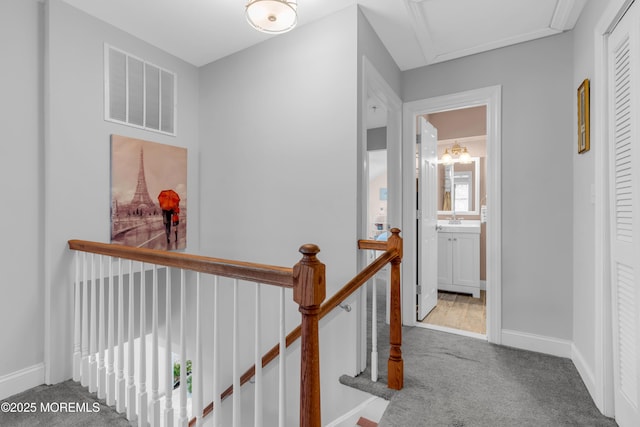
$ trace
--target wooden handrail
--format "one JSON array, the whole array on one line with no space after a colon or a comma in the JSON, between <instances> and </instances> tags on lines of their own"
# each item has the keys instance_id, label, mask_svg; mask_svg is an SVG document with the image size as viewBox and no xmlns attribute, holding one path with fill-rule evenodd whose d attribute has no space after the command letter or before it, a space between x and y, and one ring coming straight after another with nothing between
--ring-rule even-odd
<instances>
[{"instance_id":1,"label":"wooden handrail","mask_svg":"<svg viewBox=\"0 0 640 427\"><path fill-rule=\"evenodd\" d=\"M204 273L265 284L289 288L293 288L293 268L279 267L261 264L215 258L203 256L143 248L136 248L114 244L109 244L80 240L69 240L69 249L92 253L111 256L143 262L191 270Z\"/></svg>"}]
</instances>

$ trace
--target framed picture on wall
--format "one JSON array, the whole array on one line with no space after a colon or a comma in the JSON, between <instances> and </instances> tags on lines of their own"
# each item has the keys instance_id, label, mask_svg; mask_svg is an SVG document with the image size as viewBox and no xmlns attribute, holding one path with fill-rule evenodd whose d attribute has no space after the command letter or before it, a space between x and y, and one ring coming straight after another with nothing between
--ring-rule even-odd
<instances>
[{"instance_id":1,"label":"framed picture on wall","mask_svg":"<svg viewBox=\"0 0 640 427\"><path fill-rule=\"evenodd\" d=\"M579 87L577 91L578 122L578 153L584 153L590 149L590 102L589 98L590 96L589 79L585 79Z\"/></svg>"}]
</instances>

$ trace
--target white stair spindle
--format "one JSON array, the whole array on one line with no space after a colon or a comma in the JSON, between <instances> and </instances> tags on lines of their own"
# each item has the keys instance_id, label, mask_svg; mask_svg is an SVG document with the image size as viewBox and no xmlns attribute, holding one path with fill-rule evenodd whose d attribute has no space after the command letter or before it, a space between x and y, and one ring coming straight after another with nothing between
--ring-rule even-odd
<instances>
[{"instance_id":1,"label":"white stair spindle","mask_svg":"<svg viewBox=\"0 0 640 427\"><path fill-rule=\"evenodd\" d=\"M234 278L233 285L233 327L232 350L232 381L233 385L232 406L233 417L232 422L233 427L241 427L241 399L239 364L238 357L239 359L239 291L238 280Z\"/></svg>"},{"instance_id":2,"label":"white stair spindle","mask_svg":"<svg viewBox=\"0 0 640 427\"><path fill-rule=\"evenodd\" d=\"M180 292L180 373L180 385L179 389L180 401L180 408L178 425L181 427L188 427L187 406L187 378L186 373L187 369L186 364L186 313L187 315L186 295L185 270L181 268L180 275L181 285Z\"/></svg>"},{"instance_id":3,"label":"white stair spindle","mask_svg":"<svg viewBox=\"0 0 640 427\"><path fill-rule=\"evenodd\" d=\"M147 427L148 401L146 386L146 291L145 264L141 261L140 300L140 325L139 348L139 380L138 403L138 427Z\"/></svg>"},{"instance_id":4,"label":"white stair spindle","mask_svg":"<svg viewBox=\"0 0 640 427\"><path fill-rule=\"evenodd\" d=\"M214 298L213 307L214 311L213 338L213 394L214 398L213 403L214 403L213 412L213 427L221 427L221 394L219 376L219 340L218 342L219 335L218 331L219 325L219 307L218 288L219 280L218 276L214 276L214 283L213 287L214 291Z\"/></svg>"},{"instance_id":5,"label":"white stair spindle","mask_svg":"<svg viewBox=\"0 0 640 427\"><path fill-rule=\"evenodd\" d=\"M87 253L83 252L83 278L82 282L83 286L82 295L82 340L81 338L82 353L81 385L86 388L89 383L90 372L89 367L89 313L88 315L89 308L89 286L87 274Z\"/></svg>"},{"instance_id":6,"label":"white stair spindle","mask_svg":"<svg viewBox=\"0 0 640 427\"><path fill-rule=\"evenodd\" d=\"M124 291L124 284L122 264L122 259L118 257L118 351L116 385L116 409L118 413L124 413L126 400L125 392L126 393L124 373Z\"/></svg>"},{"instance_id":7,"label":"white stair spindle","mask_svg":"<svg viewBox=\"0 0 640 427\"><path fill-rule=\"evenodd\" d=\"M94 254L91 254L91 305L90 328L89 368L89 392L93 393L97 391L97 365L96 361L97 345L96 341L97 337L97 290L95 264L95 258Z\"/></svg>"},{"instance_id":8,"label":"white stair spindle","mask_svg":"<svg viewBox=\"0 0 640 427\"><path fill-rule=\"evenodd\" d=\"M196 417L196 426L202 426L203 424L202 418L203 410L203 366L201 330L201 291L200 274L198 271L196 274L196 345L195 360L193 364L192 378L193 396L192 404L193 408L192 415Z\"/></svg>"},{"instance_id":9,"label":"white stair spindle","mask_svg":"<svg viewBox=\"0 0 640 427\"><path fill-rule=\"evenodd\" d=\"M99 257L99 281L96 281L98 286L99 310L98 339L98 352L97 395L99 399L104 399L106 395L106 385L105 346L105 313L106 305L104 291L105 293L105 286L103 262L103 258L101 254Z\"/></svg>"},{"instance_id":10,"label":"white stair spindle","mask_svg":"<svg viewBox=\"0 0 640 427\"><path fill-rule=\"evenodd\" d=\"M74 257L75 271L74 294L74 341L73 364L73 380L78 383L81 379L81 366L82 362L81 347L81 299L80 264L79 252L75 250Z\"/></svg>"},{"instance_id":11,"label":"white stair spindle","mask_svg":"<svg viewBox=\"0 0 640 427\"><path fill-rule=\"evenodd\" d=\"M372 341L371 364L371 380L375 383L378 379L378 351L377 312L377 303L376 278L374 277L372 281L372 323L371 327L372 329Z\"/></svg>"},{"instance_id":12,"label":"white stair spindle","mask_svg":"<svg viewBox=\"0 0 640 427\"><path fill-rule=\"evenodd\" d=\"M129 421L132 421L136 419L136 395L134 350L135 334L134 327L135 321L134 317L135 313L135 295L133 261L129 260L129 278L128 282L129 286L128 311L128 346L127 351L128 355L127 372L127 393L126 416Z\"/></svg>"},{"instance_id":13,"label":"white stair spindle","mask_svg":"<svg viewBox=\"0 0 640 427\"><path fill-rule=\"evenodd\" d=\"M254 350L255 378L254 417L254 427L262 427L263 413L263 395L262 386L263 382L262 373L261 338L261 285L256 282L255 307L255 337Z\"/></svg>"},{"instance_id":14,"label":"white stair spindle","mask_svg":"<svg viewBox=\"0 0 640 427\"><path fill-rule=\"evenodd\" d=\"M171 346L172 348L171 327L172 321L171 311L172 313L171 302L172 297L171 292L171 270L168 266L166 269L166 303L165 316L166 320L165 343L165 373L166 377L165 392L164 427L173 427L174 421L174 411L172 406L173 388L173 374L172 353Z\"/></svg>"},{"instance_id":15,"label":"white stair spindle","mask_svg":"<svg viewBox=\"0 0 640 427\"><path fill-rule=\"evenodd\" d=\"M115 405L115 381L114 358L114 342L115 324L114 281L112 256L107 258L109 265L109 272L108 315L108 342L107 373L106 382L107 386L106 399L107 406L111 406Z\"/></svg>"},{"instance_id":16,"label":"white stair spindle","mask_svg":"<svg viewBox=\"0 0 640 427\"><path fill-rule=\"evenodd\" d=\"M160 426L160 408L159 385L159 374L158 333L158 286L157 265L154 264L153 269L152 292L152 329L151 360L151 402L149 408L149 419L151 427Z\"/></svg>"},{"instance_id":17,"label":"white stair spindle","mask_svg":"<svg viewBox=\"0 0 640 427\"><path fill-rule=\"evenodd\" d=\"M279 343L279 383L278 387L279 393L279 406L278 423L279 427L285 427L286 421L286 341L285 318L285 287L280 287L280 313L279 336L280 336Z\"/></svg>"}]
</instances>

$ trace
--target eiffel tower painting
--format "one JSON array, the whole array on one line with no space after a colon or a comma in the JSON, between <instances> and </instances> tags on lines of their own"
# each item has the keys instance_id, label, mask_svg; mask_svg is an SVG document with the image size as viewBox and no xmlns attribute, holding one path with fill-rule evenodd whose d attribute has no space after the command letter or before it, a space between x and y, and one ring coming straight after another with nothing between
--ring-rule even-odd
<instances>
[{"instance_id":1,"label":"eiffel tower painting","mask_svg":"<svg viewBox=\"0 0 640 427\"><path fill-rule=\"evenodd\" d=\"M187 212L187 150L183 148L115 135L111 136L111 242L124 245L169 250L182 249L186 248ZM178 195L179 203L172 211L163 211L158 200L160 192L172 189Z\"/></svg>"},{"instance_id":2,"label":"eiffel tower painting","mask_svg":"<svg viewBox=\"0 0 640 427\"><path fill-rule=\"evenodd\" d=\"M143 213L159 208L158 203L153 201L149 195L145 176L144 165L144 152L142 147L140 150L140 162L139 166L136 190L134 195L129 205L132 207Z\"/></svg>"}]
</instances>

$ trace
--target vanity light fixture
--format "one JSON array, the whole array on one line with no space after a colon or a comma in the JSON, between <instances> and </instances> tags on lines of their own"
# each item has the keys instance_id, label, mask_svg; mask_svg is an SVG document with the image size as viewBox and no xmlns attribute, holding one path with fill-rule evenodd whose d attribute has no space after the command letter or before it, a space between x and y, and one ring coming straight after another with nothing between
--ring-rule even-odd
<instances>
[{"instance_id":1,"label":"vanity light fixture","mask_svg":"<svg viewBox=\"0 0 640 427\"><path fill-rule=\"evenodd\" d=\"M457 156L460 163L467 164L472 162L471 157L466 147L461 147L457 142L453 144L450 151L447 147L440 160L445 164L451 164L454 160L453 156Z\"/></svg>"},{"instance_id":2,"label":"vanity light fixture","mask_svg":"<svg viewBox=\"0 0 640 427\"><path fill-rule=\"evenodd\" d=\"M246 18L250 25L259 31L272 34L284 33L294 28L297 22L297 2L284 0L249 0L246 6Z\"/></svg>"}]
</instances>

